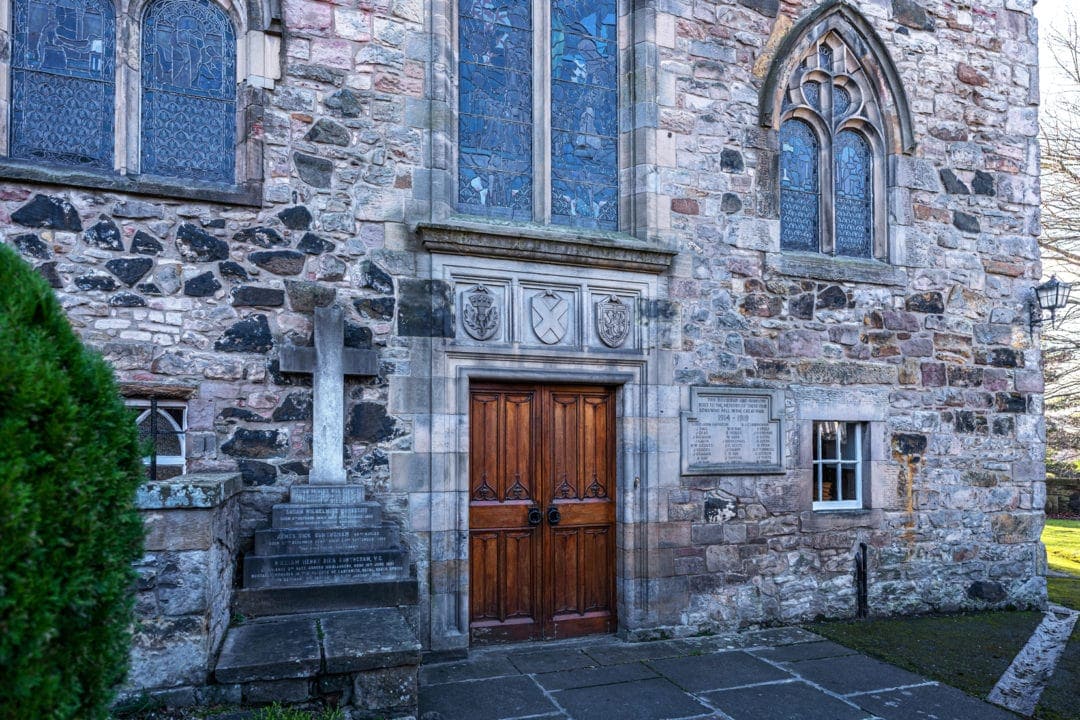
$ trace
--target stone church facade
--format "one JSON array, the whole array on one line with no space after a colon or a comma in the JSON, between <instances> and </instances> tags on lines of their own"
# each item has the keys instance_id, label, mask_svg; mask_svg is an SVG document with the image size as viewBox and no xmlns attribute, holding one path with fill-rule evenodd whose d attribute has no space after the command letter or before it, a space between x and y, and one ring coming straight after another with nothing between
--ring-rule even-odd
<instances>
[{"instance_id":1,"label":"stone church facade","mask_svg":"<svg viewBox=\"0 0 1080 720\"><path fill-rule=\"evenodd\" d=\"M53 284L79 334L111 362L133 405L156 408L184 434L158 470L235 479L187 487L189 507L225 513L212 541L186 543L193 524L169 525L158 513L183 503L150 489L140 499L152 531L140 587L140 641L151 658L182 636L193 673L178 680L146 660L144 686L196 685L208 673L243 578L241 558L294 483L304 483L312 459L312 379L282 370L281 349L312 344L314 307L342 308L345 347L376 352L378 373L345 378L345 457L349 478L399 531L416 583L414 628L424 651L456 654L481 641L617 631L635 640L834 617L1044 604L1042 363L1027 309L1040 269L1037 32L1030 2L734 0L522 4L467 0L69 2L16 0L0 21L13 52L1 62L0 233Z\"/></svg>"}]
</instances>

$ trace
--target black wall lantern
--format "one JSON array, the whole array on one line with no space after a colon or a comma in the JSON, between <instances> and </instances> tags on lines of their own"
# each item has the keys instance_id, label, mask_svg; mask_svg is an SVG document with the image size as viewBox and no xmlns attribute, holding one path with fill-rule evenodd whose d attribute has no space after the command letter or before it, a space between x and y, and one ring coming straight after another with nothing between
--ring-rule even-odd
<instances>
[{"instance_id":1,"label":"black wall lantern","mask_svg":"<svg viewBox=\"0 0 1080 720\"><path fill-rule=\"evenodd\" d=\"M1048 281L1034 288L1035 301L1030 306L1030 324L1032 331L1036 325L1041 325L1043 312L1049 310L1051 319L1051 328L1056 327L1055 320L1056 310L1064 308L1067 304L1072 287L1072 283L1063 283L1053 276Z\"/></svg>"}]
</instances>

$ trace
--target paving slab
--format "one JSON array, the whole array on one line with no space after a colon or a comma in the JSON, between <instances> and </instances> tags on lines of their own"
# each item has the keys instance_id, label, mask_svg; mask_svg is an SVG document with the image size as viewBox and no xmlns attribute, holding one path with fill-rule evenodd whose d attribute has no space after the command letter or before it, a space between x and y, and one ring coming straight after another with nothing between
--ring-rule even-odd
<instances>
[{"instance_id":1,"label":"paving slab","mask_svg":"<svg viewBox=\"0 0 1080 720\"><path fill-rule=\"evenodd\" d=\"M285 679L312 676L319 671L321 663L321 652L314 618L307 617L274 622L255 622L230 628L227 632L215 669L215 677L219 682L228 683Z\"/></svg>"},{"instance_id":2,"label":"paving slab","mask_svg":"<svg viewBox=\"0 0 1080 720\"><path fill-rule=\"evenodd\" d=\"M470 681L466 681L421 687L419 698L419 711L421 718L427 713L438 713L439 720L500 720L533 715L556 714L560 711L545 695L538 685L530 677L516 676Z\"/></svg>"},{"instance_id":3,"label":"paving slab","mask_svg":"<svg viewBox=\"0 0 1080 720\"><path fill-rule=\"evenodd\" d=\"M603 666L592 668L585 668L548 673L536 676L535 680L544 688L552 691L595 686L634 681L659 677L656 672L641 663L623 663L623 664Z\"/></svg>"},{"instance_id":4,"label":"paving slab","mask_svg":"<svg viewBox=\"0 0 1080 720\"><path fill-rule=\"evenodd\" d=\"M747 632L745 635L748 641L760 645L767 645L771 646L820 641L825 638L798 627L781 627Z\"/></svg>"},{"instance_id":5,"label":"paving slab","mask_svg":"<svg viewBox=\"0 0 1080 720\"><path fill-rule=\"evenodd\" d=\"M726 652L647 661L648 665L680 687L690 692L700 692L793 678L791 674L743 651Z\"/></svg>"},{"instance_id":6,"label":"paving slab","mask_svg":"<svg viewBox=\"0 0 1080 720\"><path fill-rule=\"evenodd\" d=\"M327 672L334 674L405 665L419 665L421 645L400 611L395 608L380 608L328 614L320 617Z\"/></svg>"},{"instance_id":7,"label":"paving slab","mask_svg":"<svg viewBox=\"0 0 1080 720\"><path fill-rule=\"evenodd\" d=\"M857 654L857 651L851 649L830 641L813 642L767 648L757 648L751 652L755 655L774 662L794 662L798 661Z\"/></svg>"},{"instance_id":8,"label":"paving slab","mask_svg":"<svg viewBox=\"0 0 1080 720\"><path fill-rule=\"evenodd\" d=\"M547 650L513 653L508 656L510 661L524 674L545 673L571 669L596 666L598 662L578 649L564 648L554 648Z\"/></svg>"},{"instance_id":9,"label":"paving slab","mask_svg":"<svg viewBox=\"0 0 1080 720\"><path fill-rule=\"evenodd\" d=\"M422 666L419 677L421 685L431 685L468 680L482 679L500 676L521 674L505 655L498 655Z\"/></svg>"},{"instance_id":10,"label":"paving slab","mask_svg":"<svg viewBox=\"0 0 1080 720\"><path fill-rule=\"evenodd\" d=\"M673 684L662 678L634 682L573 689L552 693L556 700L573 720L667 720L699 716L711 712L709 708L683 692Z\"/></svg>"},{"instance_id":11,"label":"paving slab","mask_svg":"<svg viewBox=\"0 0 1080 720\"><path fill-rule=\"evenodd\" d=\"M850 700L885 720L1017 720L1018 716L989 704L973 698L954 688L937 684L855 696Z\"/></svg>"},{"instance_id":12,"label":"paving slab","mask_svg":"<svg viewBox=\"0 0 1080 720\"><path fill-rule=\"evenodd\" d=\"M866 711L802 682L786 682L774 684L760 685L712 692L702 695L708 702L734 720L863 720L872 714Z\"/></svg>"},{"instance_id":13,"label":"paving slab","mask_svg":"<svg viewBox=\"0 0 1080 720\"><path fill-rule=\"evenodd\" d=\"M688 654L693 651L687 643L676 641L660 641L643 643L614 643L585 648L585 652L599 663L605 665L679 656Z\"/></svg>"},{"instance_id":14,"label":"paving slab","mask_svg":"<svg viewBox=\"0 0 1080 720\"><path fill-rule=\"evenodd\" d=\"M842 695L879 690L891 689L902 686L920 684L928 682L925 678L892 665L858 654L809 660L789 663L787 667L796 674L831 691Z\"/></svg>"}]
</instances>

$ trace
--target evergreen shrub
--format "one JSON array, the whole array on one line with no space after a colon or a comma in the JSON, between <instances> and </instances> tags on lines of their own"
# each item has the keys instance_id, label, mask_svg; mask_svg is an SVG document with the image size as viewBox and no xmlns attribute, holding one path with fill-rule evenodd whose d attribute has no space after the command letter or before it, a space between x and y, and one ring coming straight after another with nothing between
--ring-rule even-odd
<instances>
[{"instance_id":1,"label":"evergreen shrub","mask_svg":"<svg viewBox=\"0 0 1080 720\"><path fill-rule=\"evenodd\" d=\"M142 523L134 507L134 493L144 475L132 416L119 397L110 367L98 356L81 345L47 283L7 246L0 245L0 714L5 720L105 718L115 685L123 679L129 657L134 575L130 565L142 555Z\"/></svg>"}]
</instances>

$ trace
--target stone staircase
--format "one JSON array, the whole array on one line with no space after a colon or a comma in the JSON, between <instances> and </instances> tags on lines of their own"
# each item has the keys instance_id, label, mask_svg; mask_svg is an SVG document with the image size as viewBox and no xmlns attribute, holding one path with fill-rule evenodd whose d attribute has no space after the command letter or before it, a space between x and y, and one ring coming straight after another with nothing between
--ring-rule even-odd
<instances>
[{"instance_id":1,"label":"stone staircase","mask_svg":"<svg viewBox=\"0 0 1080 720\"><path fill-rule=\"evenodd\" d=\"M421 656L417 637L417 572L400 540L397 525L383 519L380 504L366 500L362 486L338 484L293 485L288 502L273 506L271 528L255 532L255 549L243 558L243 586L236 595L233 611L245 620L227 631L214 671L217 683L239 685L245 702L298 703L320 698L350 705L354 716L390 717L415 713L417 667Z\"/></svg>"}]
</instances>

